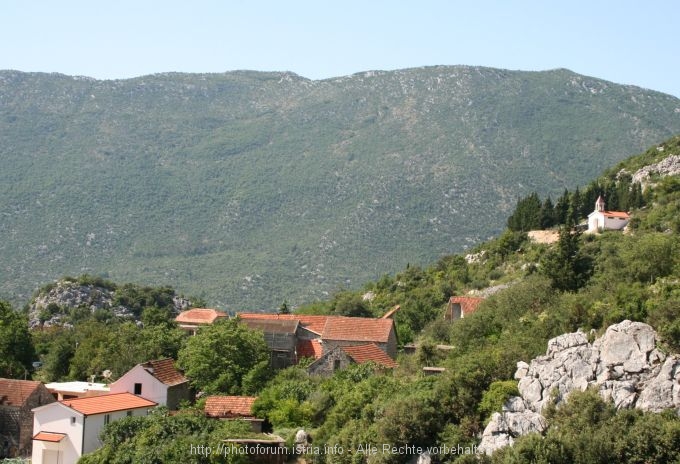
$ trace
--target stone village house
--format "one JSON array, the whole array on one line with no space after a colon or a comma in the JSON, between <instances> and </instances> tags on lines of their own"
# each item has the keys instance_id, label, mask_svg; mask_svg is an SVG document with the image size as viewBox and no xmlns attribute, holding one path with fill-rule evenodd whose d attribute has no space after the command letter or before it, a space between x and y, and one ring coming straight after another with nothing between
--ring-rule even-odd
<instances>
[{"instance_id":1,"label":"stone village house","mask_svg":"<svg viewBox=\"0 0 680 464\"><path fill-rule=\"evenodd\" d=\"M0 379L0 459L30 455L33 435L33 413L31 409L55 402L55 398L41 382L34 381L7 379Z\"/></svg>"},{"instance_id":2,"label":"stone village house","mask_svg":"<svg viewBox=\"0 0 680 464\"><path fill-rule=\"evenodd\" d=\"M242 313L238 315L242 322L252 329L261 330L271 351L271 363L274 368L281 368L296 364L303 358L308 357L318 361L326 355L326 359L333 358L332 365L340 368L358 360L370 358L377 363L381 360L391 368L397 353L397 336L394 321L390 318L366 318L356 317L286 314ZM336 355L330 356L331 351ZM383 354L377 354L376 350Z\"/></svg>"}]
</instances>

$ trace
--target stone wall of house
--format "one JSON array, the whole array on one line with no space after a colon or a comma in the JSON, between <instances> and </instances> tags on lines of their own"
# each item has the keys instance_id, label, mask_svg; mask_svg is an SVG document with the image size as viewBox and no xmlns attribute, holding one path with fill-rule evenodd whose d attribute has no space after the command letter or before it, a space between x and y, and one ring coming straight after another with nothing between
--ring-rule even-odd
<instances>
[{"instance_id":1,"label":"stone wall of house","mask_svg":"<svg viewBox=\"0 0 680 464\"><path fill-rule=\"evenodd\" d=\"M345 352L338 347L326 353L307 368L310 375L332 376L335 371L346 368L353 362Z\"/></svg>"},{"instance_id":2,"label":"stone wall of house","mask_svg":"<svg viewBox=\"0 0 680 464\"><path fill-rule=\"evenodd\" d=\"M32 449L33 425L33 408L51 403L56 401L52 395L44 385L40 384L28 398L23 406L0 406L0 458L5 457L30 456Z\"/></svg>"},{"instance_id":3,"label":"stone wall of house","mask_svg":"<svg viewBox=\"0 0 680 464\"><path fill-rule=\"evenodd\" d=\"M20 430L20 408L8 406L0 406L0 459L6 457L14 457L18 455Z\"/></svg>"},{"instance_id":4,"label":"stone wall of house","mask_svg":"<svg viewBox=\"0 0 680 464\"><path fill-rule=\"evenodd\" d=\"M190 386L188 382L181 384L172 386L168 388L167 393L167 399L166 406L171 410L175 410L179 409L180 403L185 400L187 401L191 401L193 395Z\"/></svg>"}]
</instances>

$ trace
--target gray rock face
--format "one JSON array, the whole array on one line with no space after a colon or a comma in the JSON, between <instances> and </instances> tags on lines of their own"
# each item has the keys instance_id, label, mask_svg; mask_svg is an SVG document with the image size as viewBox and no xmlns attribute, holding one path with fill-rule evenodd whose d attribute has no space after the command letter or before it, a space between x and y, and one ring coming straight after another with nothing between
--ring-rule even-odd
<instances>
[{"instance_id":1,"label":"gray rock face","mask_svg":"<svg viewBox=\"0 0 680 464\"><path fill-rule=\"evenodd\" d=\"M50 290L35 297L29 308L29 326L33 328L41 326L46 327L58 325L63 326L70 325L63 321L64 315L61 311L51 312L50 308L55 305L59 308L85 308L93 312L99 309L110 309L114 316L125 319L135 319L134 313L128 308L124 306L113 306L115 296L113 291L107 288L91 285L83 285L76 282L64 280L56 283ZM191 301L175 295L173 299L174 309L177 314L191 307Z\"/></svg>"},{"instance_id":2,"label":"gray rock face","mask_svg":"<svg viewBox=\"0 0 680 464\"><path fill-rule=\"evenodd\" d=\"M528 433L545 431L546 423L541 413L546 404L552 401L559 405L574 390L583 390L595 385L604 399L612 401L618 409L635 407L648 411L658 412L674 407L680 415L680 356L666 356L655 348L656 334L650 325L638 322L624 321L608 328L603 336L590 344L582 332L561 335L549 341L546 355L535 358L530 364L519 361L515 375L521 397L510 398L500 413L495 413L484 432L479 449L489 454L501 447L513 443L515 437Z\"/></svg>"},{"instance_id":3,"label":"gray rock face","mask_svg":"<svg viewBox=\"0 0 680 464\"><path fill-rule=\"evenodd\" d=\"M650 177L654 174L656 174L662 177L680 174L680 155L671 155L657 163L643 167L632 175L632 181L641 183L643 186L649 182Z\"/></svg>"}]
</instances>

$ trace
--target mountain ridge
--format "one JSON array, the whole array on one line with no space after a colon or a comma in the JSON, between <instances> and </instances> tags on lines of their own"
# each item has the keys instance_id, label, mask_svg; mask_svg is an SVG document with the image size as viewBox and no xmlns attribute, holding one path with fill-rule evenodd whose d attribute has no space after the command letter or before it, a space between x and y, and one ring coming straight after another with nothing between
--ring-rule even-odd
<instances>
[{"instance_id":1,"label":"mountain ridge","mask_svg":"<svg viewBox=\"0 0 680 464\"><path fill-rule=\"evenodd\" d=\"M492 68L437 66L394 71L369 71L316 82L290 73L241 71L218 74L165 74L110 81L54 75L0 71L0 157L7 168L0 172L1 255L6 264L0 272L0 296L23 301L33 288L66 274L94 273L118 280L170 285L222 307L257 309L278 306L284 299L295 304L326 296L330 291L393 272L410 262L420 263L464 248L498 233L517 196L536 190L546 195L588 180L595 173L632 153L680 131L680 101L675 97L578 75L566 70L530 72L498 70Z\"/></svg>"}]
</instances>

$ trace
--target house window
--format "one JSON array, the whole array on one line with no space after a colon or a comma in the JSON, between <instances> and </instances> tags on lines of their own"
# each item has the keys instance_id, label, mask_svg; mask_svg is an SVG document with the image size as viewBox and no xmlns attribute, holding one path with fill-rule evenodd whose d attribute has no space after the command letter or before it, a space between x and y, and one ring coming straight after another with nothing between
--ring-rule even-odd
<instances>
[{"instance_id":1,"label":"house window","mask_svg":"<svg viewBox=\"0 0 680 464\"><path fill-rule=\"evenodd\" d=\"M126 417L131 417L132 415L132 411L127 411L126 415L128 416Z\"/></svg>"},{"instance_id":2,"label":"house window","mask_svg":"<svg viewBox=\"0 0 680 464\"><path fill-rule=\"evenodd\" d=\"M135 383L134 386L134 394L137 395L141 395L142 393L142 384L140 383Z\"/></svg>"},{"instance_id":3,"label":"house window","mask_svg":"<svg viewBox=\"0 0 680 464\"><path fill-rule=\"evenodd\" d=\"M75 416L71 416L70 421L70 422L72 425L76 423L76 418Z\"/></svg>"},{"instance_id":4,"label":"house window","mask_svg":"<svg viewBox=\"0 0 680 464\"><path fill-rule=\"evenodd\" d=\"M104 417L104 425L105 425L109 424L110 420L110 414L106 414Z\"/></svg>"},{"instance_id":5,"label":"house window","mask_svg":"<svg viewBox=\"0 0 680 464\"><path fill-rule=\"evenodd\" d=\"M339 359L335 359L333 362L333 370L335 371L339 369L340 367L340 361Z\"/></svg>"}]
</instances>

